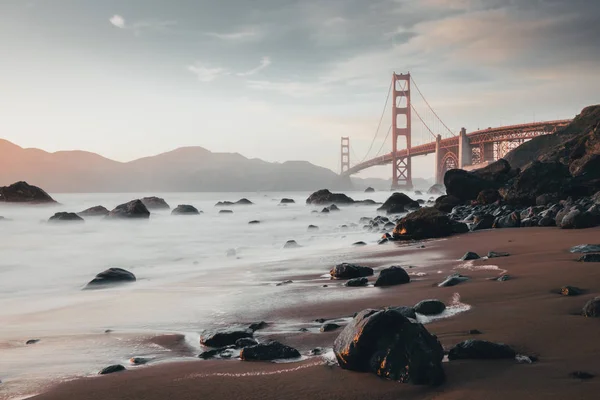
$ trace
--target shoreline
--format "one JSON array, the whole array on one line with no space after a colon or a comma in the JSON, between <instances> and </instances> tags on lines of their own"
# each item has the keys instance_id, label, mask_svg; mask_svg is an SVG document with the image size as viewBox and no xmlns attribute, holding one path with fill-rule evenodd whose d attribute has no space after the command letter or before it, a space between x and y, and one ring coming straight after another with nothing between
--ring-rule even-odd
<instances>
[{"instance_id":1,"label":"shoreline","mask_svg":"<svg viewBox=\"0 0 600 400\"><path fill-rule=\"evenodd\" d=\"M312 301L303 306L277 309L266 312L263 319L268 322L297 320L312 323L315 319L347 317L363 309L415 304L422 299L438 298L448 304L457 292L461 300L472 307L469 311L427 324L426 328L438 337L445 349L470 337L468 330L477 329L483 332L477 339L503 342L512 346L519 352L539 356L539 362L523 366L513 361L454 361L443 364L448 376L447 383L438 388L419 387L382 380L373 375L346 371L336 366L329 366L319 357L284 364L218 360L159 363L108 376L78 379L51 387L48 391L32 398L42 400L65 399L159 399L171 397L180 399L237 397L246 399L305 398L387 398L392 395L410 399L455 399L506 398L507 394L517 399L536 398L591 398L600 387L596 379L584 382L570 378L568 373L579 370L599 374L596 360L599 352L594 345L600 331L598 321L576 315L586 301L600 293L600 265L575 262L578 257L567 250L577 244L600 242L600 228L570 231L550 228L528 228L485 231L455 236L444 240L425 242L425 249L396 249L383 245L372 266L402 264L403 255L417 260L420 252L441 254L446 261L440 262L433 257L415 267L428 275L413 279L410 284L383 288L348 288L333 284L323 290L343 290L349 294L346 298L320 303ZM315 347L329 348L341 330L326 333L278 331L268 330L256 334L260 340L272 338L297 348L303 354ZM468 262L476 267L493 265L505 270L513 279L505 282L489 281L501 271L486 269L455 269L465 263L457 260L469 250L484 256L489 251L508 251L509 257ZM468 276L472 279L453 287L436 287L438 283L454 271ZM583 296L565 297L552 292L563 285L579 286L587 291ZM306 276L298 281L298 286L322 286L324 281ZM350 296L357 291L373 291L367 295Z\"/></svg>"}]
</instances>

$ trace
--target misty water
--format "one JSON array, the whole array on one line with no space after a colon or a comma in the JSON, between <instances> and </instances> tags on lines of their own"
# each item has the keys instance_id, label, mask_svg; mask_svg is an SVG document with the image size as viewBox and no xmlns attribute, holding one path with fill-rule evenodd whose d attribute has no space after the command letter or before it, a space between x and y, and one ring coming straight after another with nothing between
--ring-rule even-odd
<instances>
[{"instance_id":1,"label":"misty water","mask_svg":"<svg viewBox=\"0 0 600 400\"><path fill-rule=\"evenodd\" d=\"M101 218L86 218L85 223L50 224L45 221L57 211L77 212L99 204L111 209L117 205L145 195L139 194L52 194L61 205L45 206L0 206L0 214L9 220L0 222L0 378L5 398L15 398L36 390L30 382L49 381L97 373L102 367L115 363L124 363L130 356L166 354L169 350L144 342L140 337L166 333L183 333L191 346L198 346L198 333L204 329L239 322L251 322L277 308L356 296L356 292L334 290L304 291L302 282L276 287L278 282L295 276L313 274L325 283L329 282L325 275L336 262L359 260L377 253L376 241L382 234L366 232L358 223L361 216L376 216L376 206L345 206L340 211L326 214L312 212L323 208L304 204L309 193L288 193L182 193L154 194L164 198L172 208L179 204L191 204L204 212L197 216L172 216L169 210L153 211L148 221L108 221ZM83 287L98 273L110 267L123 267L136 275L137 282L110 289L83 291ZM244 196L255 205L227 207L234 214L220 214L216 202L222 200L236 201ZM383 203L390 192L361 193L347 193L356 200L370 198ZM293 238L303 247L295 249L284 249L284 244ZM278 205L282 197L293 198L296 204ZM355 241L364 241L373 246L351 247ZM36 345L24 345L28 339L41 339ZM318 225L319 231L307 231L308 224ZM236 256L226 256L229 249L235 249ZM261 224L249 225L250 220L259 220ZM109 335L103 333L108 329L115 331Z\"/></svg>"}]
</instances>

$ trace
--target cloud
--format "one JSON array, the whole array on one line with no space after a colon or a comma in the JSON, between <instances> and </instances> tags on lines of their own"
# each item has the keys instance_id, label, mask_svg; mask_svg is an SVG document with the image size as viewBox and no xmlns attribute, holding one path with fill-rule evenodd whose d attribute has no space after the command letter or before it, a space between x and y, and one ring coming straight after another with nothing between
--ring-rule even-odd
<instances>
[{"instance_id":1,"label":"cloud","mask_svg":"<svg viewBox=\"0 0 600 400\"><path fill-rule=\"evenodd\" d=\"M271 65L271 58L264 56L259 64L260 65L248 71L244 72L237 73L236 75L242 77L254 75L259 72Z\"/></svg>"},{"instance_id":2,"label":"cloud","mask_svg":"<svg viewBox=\"0 0 600 400\"><path fill-rule=\"evenodd\" d=\"M125 29L126 25L125 24L125 20L121 15L115 14L109 20L112 25L121 29Z\"/></svg>"},{"instance_id":3,"label":"cloud","mask_svg":"<svg viewBox=\"0 0 600 400\"><path fill-rule=\"evenodd\" d=\"M230 42L244 42L257 40L262 37L262 33L257 27L253 27L244 30L228 32L227 33L211 32L206 33L206 35L225 41Z\"/></svg>"},{"instance_id":4,"label":"cloud","mask_svg":"<svg viewBox=\"0 0 600 400\"><path fill-rule=\"evenodd\" d=\"M188 66L187 69L191 72L196 75L197 79L201 82L211 82L222 76L230 75L230 73L227 69L219 67L209 67L199 62Z\"/></svg>"}]
</instances>

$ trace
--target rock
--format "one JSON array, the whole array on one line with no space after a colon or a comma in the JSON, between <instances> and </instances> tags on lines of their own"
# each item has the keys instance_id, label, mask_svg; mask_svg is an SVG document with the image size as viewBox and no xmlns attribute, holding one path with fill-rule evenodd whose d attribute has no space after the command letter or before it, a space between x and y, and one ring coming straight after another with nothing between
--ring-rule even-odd
<instances>
[{"instance_id":1,"label":"rock","mask_svg":"<svg viewBox=\"0 0 600 400\"><path fill-rule=\"evenodd\" d=\"M145 197L141 199L142 203L145 205L148 210L166 209L170 209L170 206L168 205L164 199L157 197L154 196L150 197Z\"/></svg>"},{"instance_id":2,"label":"rock","mask_svg":"<svg viewBox=\"0 0 600 400\"><path fill-rule=\"evenodd\" d=\"M530 205L535 205L539 196L550 193L564 193L567 189L571 177L568 167L560 162L542 162L535 160L525 168L515 180L511 187L506 191L505 196L506 201L513 204Z\"/></svg>"},{"instance_id":3,"label":"rock","mask_svg":"<svg viewBox=\"0 0 600 400\"><path fill-rule=\"evenodd\" d=\"M385 310L367 310L362 311L347 325L334 342L334 352L340 366L344 369L362 372L372 372L383 378L421 385L427 384L436 385L443 383L445 377L441 362L443 358L443 349L437 338L429 333L421 324L413 323L397 311L391 309Z\"/></svg>"},{"instance_id":4,"label":"rock","mask_svg":"<svg viewBox=\"0 0 600 400\"><path fill-rule=\"evenodd\" d=\"M281 286L293 283L293 281L291 280L286 280L276 284L276 286Z\"/></svg>"},{"instance_id":5,"label":"rock","mask_svg":"<svg viewBox=\"0 0 600 400\"><path fill-rule=\"evenodd\" d=\"M40 342L40 339L29 339L31 340L27 340L25 344L28 345L36 344L36 343Z\"/></svg>"},{"instance_id":6,"label":"rock","mask_svg":"<svg viewBox=\"0 0 600 400\"><path fill-rule=\"evenodd\" d=\"M473 260L480 259L480 257L477 253L471 252L467 252L460 260L464 261L469 260Z\"/></svg>"},{"instance_id":7,"label":"rock","mask_svg":"<svg viewBox=\"0 0 600 400\"><path fill-rule=\"evenodd\" d=\"M335 204L350 204L354 203L354 200L344 194L331 193L328 189L322 189L312 194L306 199L306 204L320 205L337 203Z\"/></svg>"},{"instance_id":8,"label":"rock","mask_svg":"<svg viewBox=\"0 0 600 400\"><path fill-rule=\"evenodd\" d=\"M261 321L257 322L250 324L249 329L253 331L253 332L266 328L268 325L268 323L264 321Z\"/></svg>"},{"instance_id":9,"label":"rock","mask_svg":"<svg viewBox=\"0 0 600 400\"><path fill-rule=\"evenodd\" d=\"M322 213L330 213L330 211L328 207L326 207L322 209L321 212Z\"/></svg>"},{"instance_id":10,"label":"rock","mask_svg":"<svg viewBox=\"0 0 600 400\"><path fill-rule=\"evenodd\" d=\"M375 192L375 189L371 187L367 187L369 188L366 188L364 192L366 193L370 193Z\"/></svg>"},{"instance_id":11,"label":"rock","mask_svg":"<svg viewBox=\"0 0 600 400\"><path fill-rule=\"evenodd\" d=\"M127 369L122 365L118 364L116 365L112 365L107 367L103 369L99 372L100 375L104 375L119 372L124 371Z\"/></svg>"},{"instance_id":12,"label":"rock","mask_svg":"<svg viewBox=\"0 0 600 400\"><path fill-rule=\"evenodd\" d=\"M215 206L216 207L230 206L234 205L234 203L230 201L220 201L216 203Z\"/></svg>"},{"instance_id":13,"label":"rock","mask_svg":"<svg viewBox=\"0 0 600 400\"><path fill-rule=\"evenodd\" d=\"M336 211L340 211L340 209L336 206L338 205L333 204L329 206L328 209L331 212Z\"/></svg>"},{"instance_id":14,"label":"rock","mask_svg":"<svg viewBox=\"0 0 600 400\"><path fill-rule=\"evenodd\" d=\"M559 200L559 196L555 193L545 193L536 197L535 204L538 206L548 206L548 205L557 203Z\"/></svg>"},{"instance_id":15,"label":"rock","mask_svg":"<svg viewBox=\"0 0 600 400\"><path fill-rule=\"evenodd\" d=\"M487 255L488 258L494 258L505 257L510 256L510 254L506 252L501 252L490 251Z\"/></svg>"},{"instance_id":16,"label":"rock","mask_svg":"<svg viewBox=\"0 0 600 400\"><path fill-rule=\"evenodd\" d=\"M476 199L477 203L483 205L487 205L495 203L500 200L501 200L501 196L498 191L499 190L493 189L485 189L480 192L479 193Z\"/></svg>"},{"instance_id":17,"label":"rock","mask_svg":"<svg viewBox=\"0 0 600 400\"><path fill-rule=\"evenodd\" d=\"M416 320L417 318L416 312L414 308L413 307L405 306L399 306L395 307L388 307L387 309L396 311L402 315L407 318L412 318L410 319Z\"/></svg>"},{"instance_id":18,"label":"rock","mask_svg":"<svg viewBox=\"0 0 600 400\"><path fill-rule=\"evenodd\" d=\"M236 341L243 338L253 338L253 331L249 329L241 327L232 327L230 328L220 329L212 331L207 331L202 334L200 340L200 344L210 347L218 348L233 345L235 345Z\"/></svg>"},{"instance_id":19,"label":"rock","mask_svg":"<svg viewBox=\"0 0 600 400\"><path fill-rule=\"evenodd\" d=\"M110 219L147 219L150 217L150 213L145 205L138 199L119 205L108 214L105 218Z\"/></svg>"},{"instance_id":20,"label":"rock","mask_svg":"<svg viewBox=\"0 0 600 400\"><path fill-rule=\"evenodd\" d=\"M241 338L235 341L235 346L238 348L243 348L256 345L259 343L253 338Z\"/></svg>"},{"instance_id":21,"label":"rock","mask_svg":"<svg viewBox=\"0 0 600 400\"><path fill-rule=\"evenodd\" d=\"M356 242L351 245L354 247L366 246L367 244L364 242L362 241L358 241L360 242Z\"/></svg>"},{"instance_id":22,"label":"rock","mask_svg":"<svg viewBox=\"0 0 600 400\"><path fill-rule=\"evenodd\" d=\"M582 212L576 209L570 211L564 216L559 224L556 224L562 229L582 229L597 226L599 222L599 218L595 215L591 213L587 212Z\"/></svg>"},{"instance_id":23,"label":"rock","mask_svg":"<svg viewBox=\"0 0 600 400\"><path fill-rule=\"evenodd\" d=\"M579 262L600 262L600 254L594 253L587 253L589 254L585 254L578 259Z\"/></svg>"},{"instance_id":24,"label":"rock","mask_svg":"<svg viewBox=\"0 0 600 400\"><path fill-rule=\"evenodd\" d=\"M445 186L442 184L434 184L428 189L427 193L430 194L441 195L445 194Z\"/></svg>"},{"instance_id":25,"label":"rock","mask_svg":"<svg viewBox=\"0 0 600 400\"><path fill-rule=\"evenodd\" d=\"M482 334L482 332L476 329L473 329L468 331L468 334L473 335L477 335Z\"/></svg>"},{"instance_id":26,"label":"rock","mask_svg":"<svg viewBox=\"0 0 600 400\"><path fill-rule=\"evenodd\" d=\"M248 222L249 225L253 225L260 224L260 221L258 220L253 220Z\"/></svg>"},{"instance_id":27,"label":"rock","mask_svg":"<svg viewBox=\"0 0 600 400\"><path fill-rule=\"evenodd\" d=\"M333 331L341 327L340 326L340 325L333 323L325 323L327 324L323 324L320 329L320 332L325 333L323 332L328 332Z\"/></svg>"},{"instance_id":28,"label":"rock","mask_svg":"<svg viewBox=\"0 0 600 400\"><path fill-rule=\"evenodd\" d=\"M492 215L486 214L481 216L477 216L474 218L474 222L471 228L471 231L475 231L488 229L492 229L495 219L496 218Z\"/></svg>"},{"instance_id":29,"label":"rock","mask_svg":"<svg viewBox=\"0 0 600 400\"><path fill-rule=\"evenodd\" d=\"M343 263L335 266L330 272L331 277L337 279L348 279L359 278L363 277L372 276L374 272L372 268L347 263Z\"/></svg>"},{"instance_id":30,"label":"rock","mask_svg":"<svg viewBox=\"0 0 600 400\"><path fill-rule=\"evenodd\" d=\"M487 341L470 339L456 345L450 349L448 356L449 360L470 359L514 359L517 353L510 347L501 343L495 343Z\"/></svg>"},{"instance_id":31,"label":"rock","mask_svg":"<svg viewBox=\"0 0 600 400\"><path fill-rule=\"evenodd\" d=\"M319 230L319 227L315 225L309 225L307 229L309 231L313 230L314 231Z\"/></svg>"},{"instance_id":32,"label":"rock","mask_svg":"<svg viewBox=\"0 0 600 400\"><path fill-rule=\"evenodd\" d=\"M195 206L182 204L176 207L176 208L172 210L171 214L174 215L196 215L200 214L200 211L194 207Z\"/></svg>"},{"instance_id":33,"label":"rock","mask_svg":"<svg viewBox=\"0 0 600 400\"><path fill-rule=\"evenodd\" d=\"M322 355L323 353L323 349L319 347L312 349L309 353L309 355L313 356Z\"/></svg>"},{"instance_id":34,"label":"rock","mask_svg":"<svg viewBox=\"0 0 600 400\"><path fill-rule=\"evenodd\" d=\"M265 344L259 344L242 349L240 356L241 359L246 361L250 360L265 361L269 361L279 359L284 359L297 358L301 356L299 352L294 348L282 344L276 341L272 341Z\"/></svg>"},{"instance_id":35,"label":"rock","mask_svg":"<svg viewBox=\"0 0 600 400\"><path fill-rule=\"evenodd\" d=\"M469 280L469 278L461 275L459 274L452 274L454 275L449 275L444 281L438 284L438 287L451 287L459 284L468 280Z\"/></svg>"},{"instance_id":36,"label":"rock","mask_svg":"<svg viewBox=\"0 0 600 400\"><path fill-rule=\"evenodd\" d=\"M132 365L144 365L148 363L148 362L152 360L150 358L138 357L133 357L129 360Z\"/></svg>"},{"instance_id":37,"label":"rock","mask_svg":"<svg viewBox=\"0 0 600 400\"><path fill-rule=\"evenodd\" d=\"M418 240L430 238L436 238L449 236L453 234L468 231L467 225L453 221L445 214L434 208L422 208L411 213L400 219L393 232L394 239L399 240Z\"/></svg>"},{"instance_id":38,"label":"rock","mask_svg":"<svg viewBox=\"0 0 600 400\"><path fill-rule=\"evenodd\" d=\"M368 284L368 279L364 277L360 277L362 278L356 278L348 280L345 284L345 286L350 287L360 287L367 286Z\"/></svg>"},{"instance_id":39,"label":"rock","mask_svg":"<svg viewBox=\"0 0 600 400\"><path fill-rule=\"evenodd\" d=\"M493 180L484 179L478 173L465 171L460 169L451 169L446 172L444 176L444 184L446 188L446 193L458 198L464 202L474 200L476 199L481 191L488 189L497 189L500 187L500 183ZM509 165L507 169L511 169Z\"/></svg>"},{"instance_id":40,"label":"rock","mask_svg":"<svg viewBox=\"0 0 600 400\"><path fill-rule=\"evenodd\" d=\"M134 274L124 269L120 268L110 268L96 275L94 279L88 283L85 289L94 289L108 286L130 282L135 282L136 278Z\"/></svg>"},{"instance_id":41,"label":"rock","mask_svg":"<svg viewBox=\"0 0 600 400\"><path fill-rule=\"evenodd\" d=\"M292 204L296 202L293 199L289 198L282 198L280 202L280 204Z\"/></svg>"},{"instance_id":42,"label":"rock","mask_svg":"<svg viewBox=\"0 0 600 400\"><path fill-rule=\"evenodd\" d=\"M586 317L600 317L600 297L595 297L587 302L584 306L582 312L582 314Z\"/></svg>"},{"instance_id":43,"label":"rock","mask_svg":"<svg viewBox=\"0 0 600 400\"><path fill-rule=\"evenodd\" d=\"M56 223L59 222L85 222L83 221L85 220L75 213L63 212L58 212L53 215L53 216L49 218L48 222Z\"/></svg>"},{"instance_id":44,"label":"rock","mask_svg":"<svg viewBox=\"0 0 600 400\"><path fill-rule=\"evenodd\" d=\"M453 209L455 207L464 203L457 197L450 195L442 195L436 199L434 207L439 210L446 213L450 213Z\"/></svg>"},{"instance_id":45,"label":"rock","mask_svg":"<svg viewBox=\"0 0 600 400\"><path fill-rule=\"evenodd\" d=\"M109 210L104 207L99 205L100 206L95 206L82 211L78 213L79 216L84 217L98 217L105 216L109 214Z\"/></svg>"},{"instance_id":46,"label":"rock","mask_svg":"<svg viewBox=\"0 0 600 400\"><path fill-rule=\"evenodd\" d=\"M569 376L575 379L587 380L591 379L595 377L595 375L587 372L581 371L570 372Z\"/></svg>"},{"instance_id":47,"label":"rock","mask_svg":"<svg viewBox=\"0 0 600 400\"><path fill-rule=\"evenodd\" d=\"M234 203L236 205L253 205L254 203L249 200L245 198L243 198Z\"/></svg>"},{"instance_id":48,"label":"rock","mask_svg":"<svg viewBox=\"0 0 600 400\"><path fill-rule=\"evenodd\" d=\"M294 240L288 240L284 245L283 249L297 248L302 247Z\"/></svg>"},{"instance_id":49,"label":"rock","mask_svg":"<svg viewBox=\"0 0 600 400\"><path fill-rule=\"evenodd\" d=\"M383 205L376 210L380 212L385 212L389 215L390 214L397 214L405 212L405 209L417 209L421 207L418 202L413 200L405 194L396 192L391 195L383 204Z\"/></svg>"},{"instance_id":50,"label":"rock","mask_svg":"<svg viewBox=\"0 0 600 400\"><path fill-rule=\"evenodd\" d=\"M576 287L572 286L562 286L559 293L565 296L575 296L580 295L584 292L582 290Z\"/></svg>"},{"instance_id":51,"label":"rock","mask_svg":"<svg viewBox=\"0 0 600 400\"><path fill-rule=\"evenodd\" d=\"M232 214L233 212L233 210L225 209L223 209L219 211L219 214Z\"/></svg>"},{"instance_id":52,"label":"rock","mask_svg":"<svg viewBox=\"0 0 600 400\"><path fill-rule=\"evenodd\" d=\"M578 245L571 248L570 251L572 253L593 253L600 252L600 244L581 244L583 245Z\"/></svg>"},{"instance_id":53,"label":"rock","mask_svg":"<svg viewBox=\"0 0 600 400\"><path fill-rule=\"evenodd\" d=\"M398 266L391 266L380 271L379 275L374 285L376 287L383 287L396 285L410 283L410 278L408 274L402 267Z\"/></svg>"},{"instance_id":54,"label":"rock","mask_svg":"<svg viewBox=\"0 0 600 400\"><path fill-rule=\"evenodd\" d=\"M510 214L503 217L499 217L494 221L493 228L516 228L520 227L521 223L520 214L516 212Z\"/></svg>"},{"instance_id":55,"label":"rock","mask_svg":"<svg viewBox=\"0 0 600 400\"><path fill-rule=\"evenodd\" d=\"M491 279L497 281L502 282L507 281L511 279L512 279L510 275L506 274L504 274L499 277L495 278L493 278Z\"/></svg>"},{"instance_id":56,"label":"rock","mask_svg":"<svg viewBox=\"0 0 600 400\"><path fill-rule=\"evenodd\" d=\"M427 299L429 300L424 300L418 303L414 307L415 311L420 314L429 316L432 315L437 315L442 313L446 308L444 303L436 299Z\"/></svg>"},{"instance_id":57,"label":"rock","mask_svg":"<svg viewBox=\"0 0 600 400\"><path fill-rule=\"evenodd\" d=\"M232 344L231 346L227 346L223 347L204 351L198 355L198 358L205 359L205 360L210 359L211 359L218 356L224 358L231 358L231 355L225 352L229 352L233 346Z\"/></svg>"},{"instance_id":58,"label":"rock","mask_svg":"<svg viewBox=\"0 0 600 400\"><path fill-rule=\"evenodd\" d=\"M36 186L30 185L26 182L20 181L7 186L0 187L0 202L19 203L41 204L56 203L56 201L47 193L42 189Z\"/></svg>"},{"instance_id":59,"label":"rock","mask_svg":"<svg viewBox=\"0 0 600 400\"><path fill-rule=\"evenodd\" d=\"M538 226L543 227L547 227L556 226L556 223L554 218L549 217L545 216L547 217L542 217L538 222Z\"/></svg>"}]
</instances>

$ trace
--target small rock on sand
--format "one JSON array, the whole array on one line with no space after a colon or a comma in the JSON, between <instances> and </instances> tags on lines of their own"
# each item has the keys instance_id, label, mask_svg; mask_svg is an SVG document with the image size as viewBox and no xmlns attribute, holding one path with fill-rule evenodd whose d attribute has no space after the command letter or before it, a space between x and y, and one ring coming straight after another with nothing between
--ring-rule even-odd
<instances>
[{"instance_id":1,"label":"small rock on sand","mask_svg":"<svg viewBox=\"0 0 600 400\"><path fill-rule=\"evenodd\" d=\"M451 348L448 354L449 360L468 359L500 359L515 358L516 353L513 349L506 345L501 343L497 343L481 340L467 340L462 342Z\"/></svg>"},{"instance_id":2,"label":"small rock on sand","mask_svg":"<svg viewBox=\"0 0 600 400\"><path fill-rule=\"evenodd\" d=\"M242 349L239 357L243 360L269 361L271 360L296 358L300 357L300 353L294 348L282 344L276 341L272 341L264 344L259 344Z\"/></svg>"},{"instance_id":3,"label":"small rock on sand","mask_svg":"<svg viewBox=\"0 0 600 400\"><path fill-rule=\"evenodd\" d=\"M118 364L116 365L112 365L107 367L103 369L99 372L100 375L104 375L119 372L124 371L127 369L122 365Z\"/></svg>"},{"instance_id":4,"label":"small rock on sand","mask_svg":"<svg viewBox=\"0 0 600 400\"><path fill-rule=\"evenodd\" d=\"M31 339L26 341L26 345L36 344L36 343L40 342L40 339Z\"/></svg>"},{"instance_id":5,"label":"small rock on sand","mask_svg":"<svg viewBox=\"0 0 600 400\"><path fill-rule=\"evenodd\" d=\"M425 315L437 315L442 313L446 308L445 304L439 300L435 299L428 299L420 302L415 305L414 308L417 313Z\"/></svg>"},{"instance_id":6,"label":"small rock on sand","mask_svg":"<svg viewBox=\"0 0 600 400\"><path fill-rule=\"evenodd\" d=\"M573 286L564 286L560 288L560 293L565 296L576 296L582 294L583 292L581 289Z\"/></svg>"},{"instance_id":7,"label":"small rock on sand","mask_svg":"<svg viewBox=\"0 0 600 400\"><path fill-rule=\"evenodd\" d=\"M589 254L585 254L578 259L579 262L600 262L600 254L596 253L587 253Z\"/></svg>"},{"instance_id":8,"label":"small rock on sand","mask_svg":"<svg viewBox=\"0 0 600 400\"><path fill-rule=\"evenodd\" d=\"M467 252L461 259L462 261L471 260L475 260L480 258L480 257L477 253L471 252Z\"/></svg>"},{"instance_id":9,"label":"small rock on sand","mask_svg":"<svg viewBox=\"0 0 600 400\"><path fill-rule=\"evenodd\" d=\"M488 258L493 258L506 257L510 256L510 254L506 252L501 252L490 251L487 255Z\"/></svg>"}]
</instances>

